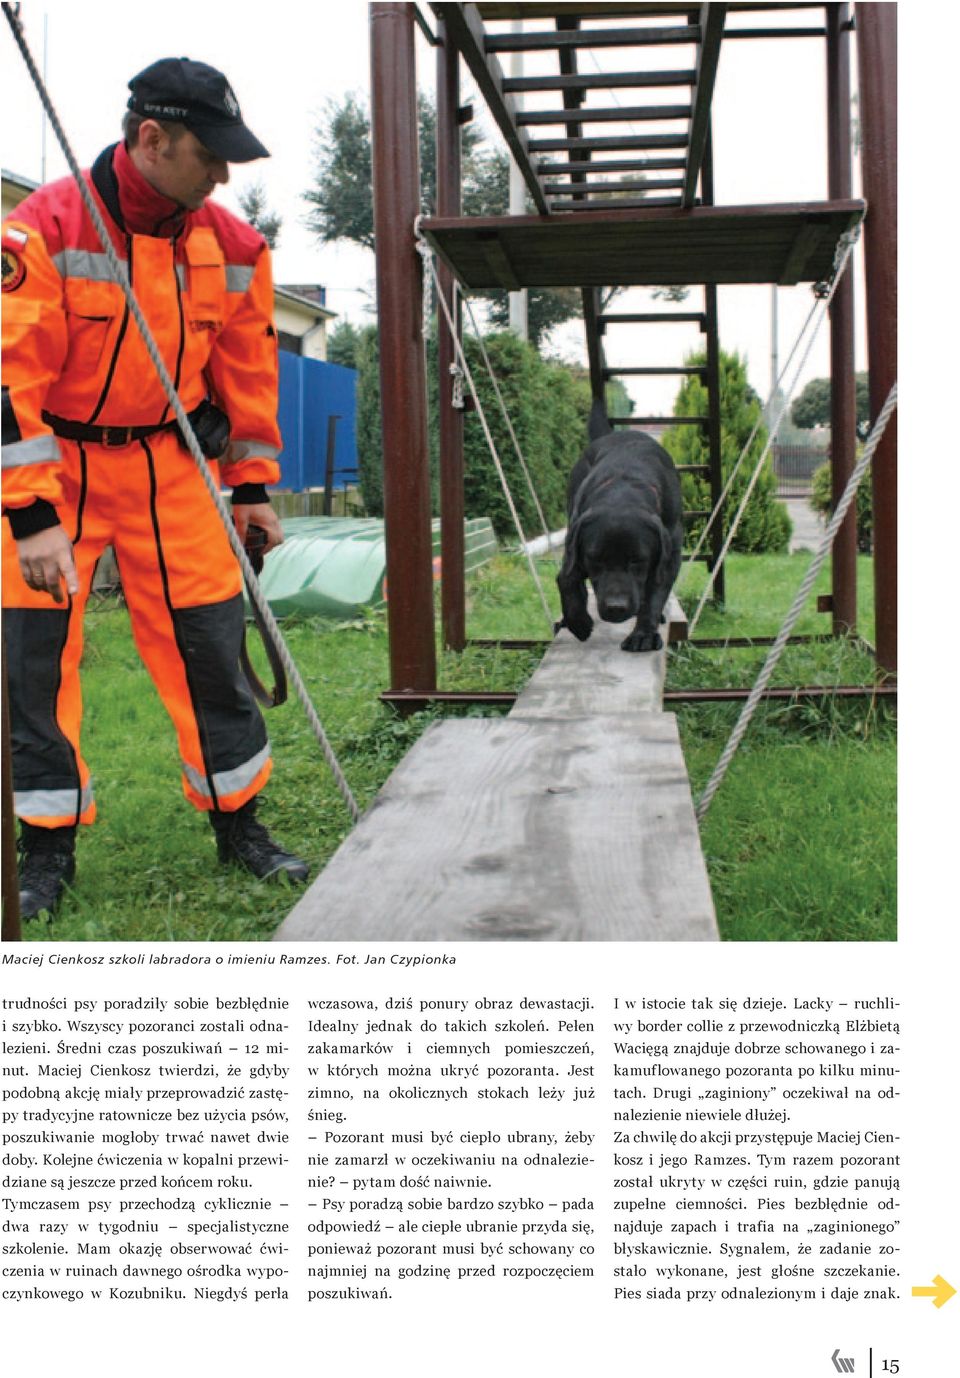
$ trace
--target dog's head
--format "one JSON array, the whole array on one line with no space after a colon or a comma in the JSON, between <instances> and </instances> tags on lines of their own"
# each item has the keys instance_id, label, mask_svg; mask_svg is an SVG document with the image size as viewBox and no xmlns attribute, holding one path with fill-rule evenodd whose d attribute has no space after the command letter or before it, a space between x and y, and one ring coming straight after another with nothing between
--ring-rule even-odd
<instances>
[{"instance_id":1,"label":"dog's head","mask_svg":"<svg viewBox=\"0 0 960 1378\"><path fill-rule=\"evenodd\" d=\"M667 556L670 545L669 536L658 517L643 509L611 510L606 507L602 509L589 509L573 523L568 535L564 573L589 580L595 592L599 614L603 620L615 623L626 621L639 615L648 598L648 591L661 560Z\"/></svg>"}]
</instances>

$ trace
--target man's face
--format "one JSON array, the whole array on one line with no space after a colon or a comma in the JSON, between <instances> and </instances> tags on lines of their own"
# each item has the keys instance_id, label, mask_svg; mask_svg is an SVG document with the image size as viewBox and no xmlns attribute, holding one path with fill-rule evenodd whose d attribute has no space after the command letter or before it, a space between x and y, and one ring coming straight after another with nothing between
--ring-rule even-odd
<instances>
[{"instance_id":1,"label":"man's face","mask_svg":"<svg viewBox=\"0 0 960 1378\"><path fill-rule=\"evenodd\" d=\"M187 129L174 140L161 130L162 140L158 145L156 158L151 160L149 178L156 190L189 210L199 210L218 184L225 184L230 180L228 163L211 152Z\"/></svg>"}]
</instances>

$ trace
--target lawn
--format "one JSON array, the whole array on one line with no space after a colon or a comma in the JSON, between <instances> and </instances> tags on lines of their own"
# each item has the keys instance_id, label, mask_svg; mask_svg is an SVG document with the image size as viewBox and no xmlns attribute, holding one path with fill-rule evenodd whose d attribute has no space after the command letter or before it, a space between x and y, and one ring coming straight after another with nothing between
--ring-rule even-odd
<instances>
[{"instance_id":1,"label":"lawn","mask_svg":"<svg viewBox=\"0 0 960 1378\"><path fill-rule=\"evenodd\" d=\"M895 751L893 715L886 706L856 702L762 706L705 821L703 837L722 935L731 940L881 940L895 937ZM176 740L133 646L125 610L110 598L89 609L84 663L85 751L96 780L99 818L79 839L77 881L54 924L28 924L28 940L267 940L297 896L287 887L262 884L217 864L210 826L180 796ZM284 633L362 809L438 710L401 719L377 701L388 675L385 616L371 613L343 625L287 619ZM263 797L262 816L284 843L308 858L316 873L349 830L349 818L299 707L295 699L267 714L277 769ZM730 558L726 609L706 611L697 636L773 635L791 602L809 555ZM470 583L469 635L478 638L547 638L549 630L524 562L503 556ZM539 653L471 648L461 656L441 655L439 680L444 688L517 689L535 667ZM867 683L871 660L855 642L830 642L788 649L774 683ZM763 660L763 650L679 648L671 652L667 686L751 684ZM702 789L740 711L737 705L684 706L678 715L694 793ZM868 638L872 630L870 561L861 558L861 627ZM698 566L681 582L681 597L692 610L704 575ZM814 612L816 590L798 631L823 632L830 620ZM550 559L539 562L552 603L557 604Z\"/></svg>"}]
</instances>

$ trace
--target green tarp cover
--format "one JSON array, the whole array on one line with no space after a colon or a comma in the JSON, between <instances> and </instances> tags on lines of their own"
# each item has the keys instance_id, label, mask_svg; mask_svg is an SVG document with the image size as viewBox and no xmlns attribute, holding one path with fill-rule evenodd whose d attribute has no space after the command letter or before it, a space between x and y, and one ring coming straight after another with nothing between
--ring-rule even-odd
<instances>
[{"instance_id":1,"label":"green tarp cover","mask_svg":"<svg viewBox=\"0 0 960 1378\"><path fill-rule=\"evenodd\" d=\"M381 518L296 517L283 519L284 543L268 556L259 582L276 617L295 613L336 618L352 617L363 607L384 604L385 557L384 524ZM497 548L492 526L486 517L466 521L466 566L469 571L492 559ZM439 522L433 522L434 578L440 578L439 545Z\"/></svg>"}]
</instances>

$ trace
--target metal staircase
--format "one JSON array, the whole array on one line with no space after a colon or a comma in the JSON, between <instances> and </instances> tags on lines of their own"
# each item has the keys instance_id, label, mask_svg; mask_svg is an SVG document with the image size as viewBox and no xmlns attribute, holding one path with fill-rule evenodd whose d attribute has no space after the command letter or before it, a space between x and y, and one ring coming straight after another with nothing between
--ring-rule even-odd
<instances>
[{"instance_id":1,"label":"metal staircase","mask_svg":"<svg viewBox=\"0 0 960 1378\"><path fill-rule=\"evenodd\" d=\"M707 516L721 499L717 281L796 281L814 271L815 249L840 228L832 215L828 235L821 208L794 208L774 245L772 226L703 218L704 236L671 234L672 215L695 215L714 204L711 134L711 105L723 40L825 35L823 24L794 27L731 26L730 16L785 8L758 4L620 4L438 4L431 5L447 41L455 45L515 158L541 220L576 224L583 232L564 239L563 254L590 257L590 240L600 232L622 227L629 213L665 217L668 223L639 241L633 263L618 262L618 276L602 284L582 275L584 323L593 397L602 398L609 378L697 374L705 380L708 400L707 415L686 417L639 414L614 424L647 426L698 425L704 429L708 462L685 469L709 481L709 507L686 511L688 523ZM706 366L613 367L605 360L604 337L611 326L696 322L705 340ZM542 234L528 269L505 228L489 222L485 233L475 221L480 252L497 285L517 290L530 273L550 274L549 247ZM610 287L630 284L702 284L702 311L606 312L600 305ZM532 55L538 74L506 76L500 58L513 53ZM423 227L440 252L454 257L450 227L430 220ZM700 556L712 570L724 543L723 513L712 526L709 546ZM770 235L769 251L752 264L744 260L743 247L754 248L757 233ZM543 21L542 29L521 32L488 26L516 20ZM618 70L601 71L599 54L616 50ZM725 601L724 572L720 568L713 597ZM724 267L704 260L704 251L728 260ZM644 103L624 104L617 94L623 90ZM743 221L760 208L741 208ZM463 274L463 256L452 268ZM585 55L597 70L584 70ZM822 10L816 4L788 8Z\"/></svg>"}]
</instances>

